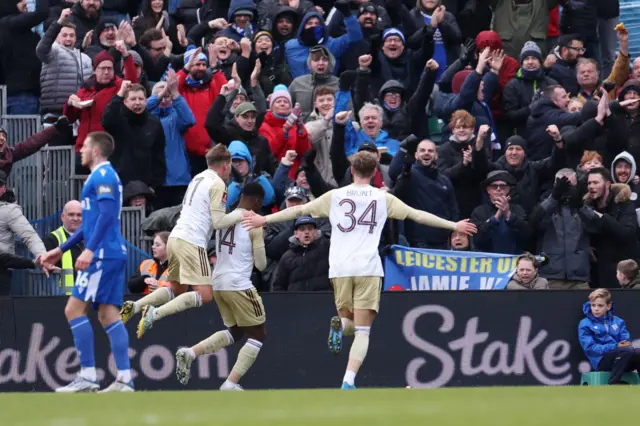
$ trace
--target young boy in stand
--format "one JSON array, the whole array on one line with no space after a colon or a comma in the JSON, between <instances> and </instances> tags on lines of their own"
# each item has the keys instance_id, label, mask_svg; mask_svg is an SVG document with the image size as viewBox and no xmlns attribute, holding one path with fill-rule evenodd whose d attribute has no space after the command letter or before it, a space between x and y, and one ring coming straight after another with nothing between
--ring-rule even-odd
<instances>
[{"instance_id":1,"label":"young boy in stand","mask_svg":"<svg viewBox=\"0 0 640 426\"><path fill-rule=\"evenodd\" d=\"M612 305L610 292L605 289L596 289L589 296L589 301L584 303L583 310L586 317L579 323L579 341L594 371L610 371L609 385L620 383L623 373L640 369L640 349L635 349L630 341L631 338L624 321L619 317L613 315L614 310Z\"/></svg>"}]
</instances>

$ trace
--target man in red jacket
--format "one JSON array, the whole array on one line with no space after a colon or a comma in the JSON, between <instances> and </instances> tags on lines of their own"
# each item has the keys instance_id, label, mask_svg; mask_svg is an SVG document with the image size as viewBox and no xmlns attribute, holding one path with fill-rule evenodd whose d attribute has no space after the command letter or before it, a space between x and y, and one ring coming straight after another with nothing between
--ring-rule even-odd
<instances>
[{"instance_id":1,"label":"man in red jacket","mask_svg":"<svg viewBox=\"0 0 640 426\"><path fill-rule=\"evenodd\" d=\"M63 114L68 117L70 122L80 121L76 143L76 155L78 160L76 164L80 167L79 153L84 141L89 133L104 130L101 123L102 116L107 105L120 89L123 79L115 75L114 67L115 61L112 55L105 51L101 51L93 60L94 75L88 79L78 93L70 96L63 110ZM115 43L116 49L121 53L124 60L124 78L134 83L138 82L137 74L134 62L122 40Z\"/></svg>"},{"instance_id":2,"label":"man in red jacket","mask_svg":"<svg viewBox=\"0 0 640 426\"><path fill-rule=\"evenodd\" d=\"M210 107L227 81L223 73L216 69L217 60L213 49L209 49L211 68L209 71L207 56L203 53L201 48L196 48L190 45L184 55L185 68L177 73L179 93L184 97L195 117L197 123L184 134L187 152L189 157L192 177L207 169L205 157L206 152L211 146L211 140L205 128L206 117Z\"/></svg>"}]
</instances>

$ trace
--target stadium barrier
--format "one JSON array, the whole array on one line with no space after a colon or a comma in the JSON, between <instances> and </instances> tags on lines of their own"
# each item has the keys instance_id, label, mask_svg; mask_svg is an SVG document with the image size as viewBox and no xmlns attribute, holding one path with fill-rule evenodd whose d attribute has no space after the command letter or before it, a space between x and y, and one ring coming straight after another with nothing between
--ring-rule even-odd
<instances>
[{"instance_id":1,"label":"stadium barrier","mask_svg":"<svg viewBox=\"0 0 640 426\"><path fill-rule=\"evenodd\" d=\"M583 317L582 305L587 299L588 291L473 292L444 292L383 293L380 314L373 327L368 356L356 381L359 387L406 387L558 385L578 385L581 373L590 370L577 339L577 325ZM335 312L332 294L327 293L268 293L262 295L267 315L268 338L256 362L242 382L246 389L290 388L337 388L341 383L349 352L350 341L338 357L331 355L326 346L328 321ZM0 391L48 391L73 379L79 367L79 360L73 347L73 340L63 313L65 297L46 298L0 298L0 343ZM186 389L175 379L175 351L181 347L194 344L224 326L214 305L207 305L161 320L141 341L134 337L139 316L129 322L131 364L138 390ZM189 389L217 389L233 367L241 343L194 361ZM92 310L90 318L94 326L98 375L104 386L113 379L115 365L109 349L109 343ZM613 291L617 314L624 318L632 335L640 332L640 292Z\"/></svg>"}]
</instances>

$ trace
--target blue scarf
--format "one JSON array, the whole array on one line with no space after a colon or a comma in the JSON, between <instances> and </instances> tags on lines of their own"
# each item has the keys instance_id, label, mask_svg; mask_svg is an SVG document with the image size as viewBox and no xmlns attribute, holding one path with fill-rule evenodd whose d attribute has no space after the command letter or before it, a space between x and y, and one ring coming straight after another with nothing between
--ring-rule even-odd
<instances>
[{"instance_id":1,"label":"blue scarf","mask_svg":"<svg viewBox=\"0 0 640 426\"><path fill-rule=\"evenodd\" d=\"M434 49L433 58L439 65L436 75L436 83L438 83L443 73L448 66L447 62L447 58L446 51L443 38L439 28L436 28L433 38L434 44ZM422 13L426 25L431 25L431 16L426 14Z\"/></svg>"},{"instance_id":2,"label":"blue scarf","mask_svg":"<svg viewBox=\"0 0 640 426\"><path fill-rule=\"evenodd\" d=\"M196 88L199 87L204 83L204 79L200 80L196 80L192 78L190 74L188 74L186 79L185 81L188 86Z\"/></svg>"}]
</instances>

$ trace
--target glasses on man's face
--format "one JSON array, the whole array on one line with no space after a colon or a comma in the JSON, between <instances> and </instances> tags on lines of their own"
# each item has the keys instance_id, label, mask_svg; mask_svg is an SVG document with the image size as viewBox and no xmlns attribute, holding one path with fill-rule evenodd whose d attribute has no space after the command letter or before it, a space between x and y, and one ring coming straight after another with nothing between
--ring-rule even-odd
<instances>
[{"instance_id":1,"label":"glasses on man's face","mask_svg":"<svg viewBox=\"0 0 640 426\"><path fill-rule=\"evenodd\" d=\"M582 53L586 52L586 49L583 47L578 47L568 46L568 48L577 52Z\"/></svg>"},{"instance_id":2,"label":"glasses on man's face","mask_svg":"<svg viewBox=\"0 0 640 426\"><path fill-rule=\"evenodd\" d=\"M96 71L102 72L104 73L111 72L115 69L112 67L102 67L100 66L96 68Z\"/></svg>"},{"instance_id":3,"label":"glasses on man's face","mask_svg":"<svg viewBox=\"0 0 640 426\"><path fill-rule=\"evenodd\" d=\"M503 184L492 184L488 185L489 188L495 190L507 190L509 187L509 185Z\"/></svg>"},{"instance_id":4,"label":"glasses on man's face","mask_svg":"<svg viewBox=\"0 0 640 426\"><path fill-rule=\"evenodd\" d=\"M155 52L160 52L165 50L165 46L162 46L158 47L150 47L150 50L157 51Z\"/></svg>"}]
</instances>

